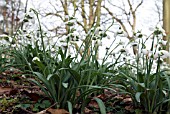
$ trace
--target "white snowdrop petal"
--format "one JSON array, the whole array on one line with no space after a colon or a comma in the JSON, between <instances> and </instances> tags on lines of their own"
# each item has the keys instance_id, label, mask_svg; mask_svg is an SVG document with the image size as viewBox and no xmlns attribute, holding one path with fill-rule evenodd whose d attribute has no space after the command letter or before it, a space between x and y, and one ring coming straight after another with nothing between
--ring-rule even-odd
<instances>
[{"instance_id":1,"label":"white snowdrop petal","mask_svg":"<svg viewBox=\"0 0 170 114\"><path fill-rule=\"evenodd\" d=\"M142 53L145 55L148 55L149 54L149 50L147 49L142 49Z\"/></svg>"},{"instance_id":2,"label":"white snowdrop petal","mask_svg":"<svg viewBox=\"0 0 170 114\"><path fill-rule=\"evenodd\" d=\"M35 61L39 61L41 60L37 57L35 57L31 60L34 62Z\"/></svg>"},{"instance_id":3,"label":"white snowdrop petal","mask_svg":"<svg viewBox=\"0 0 170 114\"><path fill-rule=\"evenodd\" d=\"M162 43L161 41L162 45L166 45L167 43L167 41L163 40L162 39Z\"/></svg>"}]
</instances>

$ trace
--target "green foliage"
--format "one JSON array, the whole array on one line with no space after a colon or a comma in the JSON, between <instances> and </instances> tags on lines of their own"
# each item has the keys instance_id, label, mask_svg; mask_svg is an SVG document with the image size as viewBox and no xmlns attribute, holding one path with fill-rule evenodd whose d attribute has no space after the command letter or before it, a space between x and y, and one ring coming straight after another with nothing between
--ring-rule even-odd
<instances>
[{"instance_id":1,"label":"green foliage","mask_svg":"<svg viewBox=\"0 0 170 114\"><path fill-rule=\"evenodd\" d=\"M143 53L137 56L136 55L136 60L134 65L128 64L130 63L125 63L125 66L123 67L119 67L118 70L118 76L121 84L125 86L126 87L126 91L130 94L133 100L135 107L140 109L142 108L145 113L149 113L166 112L166 111L168 108L167 102L169 102L170 101L169 96L169 86L166 85L169 83L169 82L165 84L164 82L170 80L166 77L165 79L165 76L167 76L165 70L161 69L162 64L161 57L163 55L159 54L161 55L158 54L158 57L156 61L157 62L157 66L154 65L155 59L152 54L149 58L148 55ZM159 50L154 50L153 45L152 46L150 51L155 53ZM155 33L155 38L158 34L159 33ZM156 72L151 71L153 70L153 66L155 71ZM141 62L140 57L141 59L142 57L142 65ZM155 39L154 37L153 41L153 43ZM158 41L160 40L158 39L157 39Z\"/></svg>"},{"instance_id":2,"label":"green foliage","mask_svg":"<svg viewBox=\"0 0 170 114\"><path fill-rule=\"evenodd\" d=\"M13 107L14 109L13 105L17 103L19 100L18 98L7 98L4 94L4 98L1 98L0 101L0 111L2 112L7 111L5 110L9 107Z\"/></svg>"},{"instance_id":3,"label":"green foliage","mask_svg":"<svg viewBox=\"0 0 170 114\"><path fill-rule=\"evenodd\" d=\"M8 47L4 46L0 46L0 72L2 72L6 70L10 65L10 64L12 61L10 50L8 50Z\"/></svg>"},{"instance_id":4,"label":"green foliage","mask_svg":"<svg viewBox=\"0 0 170 114\"><path fill-rule=\"evenodd\" d=\"M40 99L35 103L31 103L33 102L27 103L22 103L15 106L15 108L21 108L26 109L30 109L35 112L38 112L51 106L51 104L49 100L44 100Z\"/></svg>"},{"instance_id":5,"label":"green foliage","mask_svg":"<svg viewBox=\"0 0 170 114\"><path fill-rule=\"evenodd\" d=\"M49 47L45 44L44 39L47 38L46 33L44 33L41 27L40 21L38 17L38 13L32 9L36 16L38 21L39 26L36 35L30 34L26 36L27 39L36 38L33 46L29 44L18 46L17 49L11 48L10 54L11 65L16 66L25 71L29 71L31 75L31 79L28 79L33 82L40 87L43 92L56 104L56 108L68 108L70 114L72 113L73 109L77 104L81 104L81 113L83 113L84 109L90 101L92 96L96 96L106 90L114 92L118 92L121 94L128 94L131 96L136 113L155 113L167 110L170 105L170 95L169 91L170 87L170 81L168 71L162 69L161 66L162 64L161 57L164 56L163 52L155 53L161 49L157 46L155 50L154 47L155 41L160 42L159 35L162 35L162 31L157 28L153 33L154 37L152 41L151 48L149 51L145 49L146 47L142 32L133 33L136 37L140 38L139 42L141 45L139 47L136 43L133 48L138 46L138 50L146 50L135 54L133 59L133 63L125 60L130 56L126 54L126 47L122 48L116 55L113 51L122 44L118 43L112 50L111 48L115 41L115 39L107 49L105 55L101 61L99 61L98 57L100 42L103 38L107 37L107 31L113 24L113 22L106 31L101 32L102 30L94 26L88 33L80 46L76 45L77 43L73 42L79 40L79 36L73 34L76 30L69 28L69 33L64 40L60 41L65 45L59 46L56 44L50 45L51 47ZM108 110L116 111L118 108L120 113L125 113L121 106L117 106L113 109L106 107L104 102L100 99L96 97L93 98L96 100L99 106L101 114L106 114ZM49 101L38 101L34 106L33 111L39 111L39 108L45 108L50 106ZM74 47L75 51L73 55L69 54L69 47L70 45ZM0 61L2 67L6 64L5 59L1 56ZM22 104L17 107L28 108L31 106L28 104ZM72 21L65 24L69 25L69 27L73 26L74 22ZM7 55L3 48L0 52L1 55L3 54ZM28 21L33 18L27 15L25 18ZM107 62L109 56L112 56L112 62ZM52 52L52 47L56 47L54 52ZM123 31L116 35L122 35ZM14 39L20 36L15 35ZM155 72L152 71L154 66ZM128 43L129 44L133 42L133 40ZM22 31L18 31L18 35L19 33ZM156 53L157 57L155 58ZM152 55L150 56L150 52Z\"/></svg>"}]
</instances>

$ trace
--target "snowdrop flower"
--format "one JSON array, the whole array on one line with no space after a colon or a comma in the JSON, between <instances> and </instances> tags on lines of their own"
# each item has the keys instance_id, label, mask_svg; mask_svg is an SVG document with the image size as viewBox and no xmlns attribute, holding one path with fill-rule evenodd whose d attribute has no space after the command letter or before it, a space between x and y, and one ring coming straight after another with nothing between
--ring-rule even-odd
<instances>
[{"instance_id":1,"label":"snowdrop flower","mask_svg":"<svg viewBox=\"0 0 170 114\"><path fill-rule=\"evenodd\" d=\"M131 42L132 47L133 47L137 48L138 44L137 42L133 42L132 44Z\"/></svg>"},{"instance_id":2,"label":"snowdrop flower","mask_svg":"<svg viewBox=\"0 0 170 114\"><path fill-rule=\"evenodd\" d=\"M62 42L61 45L62 47L66 47L67 45L67 43L66 42Z\"/></svg>"},{"instance_id":3,"label":"snowdrop flower","mask_svg":"<svg viewBox=\"0 0 170 114\"><path fill-rule=\"evenodd\" d=\"M11 37L7 37L9 38L9 42L12 42L12 38Z\"/></svg>"},{"instance_id":4,"label":"snowdrop flower","mask_svg":"<svg viewBox=\"0 0 170 114\"><path fill-rule=\"evenodd\" d=\"M67 40L66 41L67 37L65 34L63 37L59 39L59 42L66 42Z\"/></svg>"},{"instance_id":5,"label":"snowdrop flower","mask_svg":"<svg viewBox=\"0 0 170 114\"><path fill-rule=\"evenodd\" d=\"M73 23L75 24L77 20L75 18L70 20L67 22L70 23L68 22Z\"/></svg>"},{"instance_id":6,"label":"snowdrop flower","mask_svg":"<svg viewBox=\"0 0 170 114\"><path fill-rule=\"evenodd\" d=\"M119 50L119 52L124 53L128 53L130 51L128 49L124 48L123 48Z\"/></svg>"},{"instance_id":7,"label":"snowdrop flower","mask_svg":"<svg viewBox=\"0 0 170 114\"><path fill-rule=\"evenodd\" d=\"M170 57L170 53L168 51L164 50L160 50L159 52L158 50L158 56L159 56L163 59Z\"/></svg>"},{"instance_id":8,"label":"snowdrop flower","mask_svg":"<svg viewBox=\"0 0 170 114\"><path fill-rule=\"evenodd\" d=\"M20 76L23 78L26 78L26 76L24 75Z\"/></svg>"},{"instance_id":9,"label":"snowdrop flower","mask_svg":"<svg viewBox=\"0 0 170 114\"><path fill-rule=\"evenodd\" d=\"M65 19L69 19L69 15L65 15Z\"/></svg>"},{"instance_id":10,"label":"snowdrop flower","mask_svg":"<svg viewBox=\"0 0 170 114\"><path fill-rule=\"evenodd\" d=\"M123 31L120 26L119 28L115 33L114 31L114 36L115 38L118 34L119 35L123 34Z\"/></svg>"},{"instance_id":11,"label":"snowdrop flower","mask_svg":"<svg viewBox=\"0 0 170 114\"><path fill-rule=\"evenodd\" d=\"M157 29L160 30L163 36L166 36L166 32L165 31L162 27L161 25L157 25Z\"/></svg>"},{"instance_id":12,"label":"snowdrop flower","mask_svg":"<svg viewBox=\"0 0 170 114\"><path fill-rule=\"evenodd\" d=\"M118 34L122 34L123 32L123 30L121 28L120 26L117 32Z\"/></svg>"},{"instance_id":13,"label":"snowdrop flower","mask_svg":"<svg viewBox=\"0 0 170 114\"><path fill-rule=\"evenodd\" d=\"M54 52L55 50L55 48L51 48L51 52Z\"/></svg>"},{"instance_id":14,"label":"snowdrop flower","mask_svg":"<svg viewBox=\"0 0 170 114\"><path fill-rule=\"evenodd\" d=\"M144 35L140 32L137 32L136 35L136 40L138 38L142 38L143 36Z\"/></svg>"},{"instance_id":15,"label":"snowdrop flower","mask_svg":"<svg viewBox=\"0 0 170 114\"><path fill-rule=\"evenodd\" d=\"M162 34L161 34L157 35L158 40L159 39L162 39L163 38Z\"/></svg>"},{"instance_id":16,"label":"snowdrop flower","mask_svg":"<svg viewBox=\"0 0 170 114\"><path fill-rule=\"evenodd\" d=\"M118 44L121 45L125 45L125 41L120 40Z\"/></svg>"},{"instance_id":17,"label":"snowdrop flower","mask_svg":"<svg viewBox=\"0 0 170 114\"><path fill-rule=\"evenodd\" d=\"M163 36L166 36L166 32L165 31L161 26L160 31L161 31Z\"/></svg>"},{"instance_id":18,"label":"snowdrop flower","mask_svg":"<svg viewBox=\"0 0 170 114\"><path fill-rule=\"evenodd\" d=\"M16 44L12 44L11 47L15 48L16 46Z\"/></svg>"},{"instance_id":19,"label":"snowdrop flower","mask_svg":"<svg viewBox=\"0 0 170 114\"><path fill-rule=\"evenodd\" d=\"M73 36L72 40L74 41L78 41L79 35L80 34L76 31L75 31L70 35Z\"/></svg>"},{"instance_id":20,"label":"snowdrop flower","mask_svg":"<svg viewBox=\"0 0 170 114\"><path fill-rule=\"evenodd\" d=\"M18 43L22 44L24 42L22 40L18 40Z\"/></svg>"},{"instance_id":21,"label":"snowdrop flower","mask_svg":"<svg viewBox=\"0 0 170 114\"><path fill-rule=\"evenodd\" d=\"M147 49L143 49L141 50L143 54L148 56L150 51Z\"/></svg>"},{"instance_id":22,"label":"snowdrop flower","mask_svg":"<svg viewBox=\"0 0 170 114\"><path fill-rule=\"evenodd\" d=\"M84 41L85 39L85 35L82 35L80 38L81 41Z\"/></svg>"},{"instance_id":23,"label":"snowdrop flower","mask_svg":"<svg viewBox=\"0 0 170 114\"><path fill-rule=\"evenodd\" d=\"M108 51L110 48L111 47L107 46L104 48ZM118 53L118 52L117 51L117 53Z\"/></svg>"},{"instance_id":24,"label":"snowdrop flower","mask_svg":"<svg viewBox=\"0 0 170 114\"><path fill-rule=\"evenodd\" d=\"M94 32L94 34L99 34L100 29L101 31L100 27L97 27Z\"/></svg>"},{"instance_id":25,"label":"snowdrop flower","mask_svg":"<svg viewBox=\"0 0 170 114\"><path fill-rule=\"evenodd\" d=\"M167 43L168 42L164 40L163 39L160 43L165 46Z\"/></svg>"},{"instance_id":26,"label":"snowdrop flower","mask_svg":"<svg viewBox=\"0 0 170 114\"><path fill-rule=\"evenodd\" d=\"M0 38L5 38L9 36L5 34L4 34L2 34L1 33Z\"/></svg>"},{"instance_id":27,"label":"snowdrop flower","mask_svg":"<svg viewBox=\"0 0 170 114\"><path fill-rule=\"evenodd\" d=\"M94 43L98 46L102 46L102 41L100 40L98 40Z\"/></svg>"},{"instance_id":28,"label":"snowdrop flower","mask_svg":"<svg viewBox=\"0 0 170 114\"><path fill-rule=\"evenodd\" d=\"M77 35L76 37L75 35L72 39L72 41L78 41Z\"/></svg>"},{"instance_id":29,"label":"snowdrop flower","mask_svg":"<svg viewBox=\"0 0 170 114\"><path fill-rule=\"evenodd\" d=\"M79 34L76 30L75 32L74 30L73 35L78 36L79 36Z\"/></svg>"},{"instance_id":30,"label":"snowdrop flower","mask_svg":"<svg viewBox=\"0 0 170 114\"><path fill-rule=\"evenodd\" d=\"M35 57L31 60L34 61L32 62L39 61L41 60L37 57Z\"/></svg>"},{"instance_id":31,"label":"snowdrop flower","mask_svg":"<svg viewBox=\"0 0 170 114\"><path fill-rule=\"evenodd\" d=\"M164 35L162 36L166 36L166 32L161 33Z\"/></svg>"}]
</instances>

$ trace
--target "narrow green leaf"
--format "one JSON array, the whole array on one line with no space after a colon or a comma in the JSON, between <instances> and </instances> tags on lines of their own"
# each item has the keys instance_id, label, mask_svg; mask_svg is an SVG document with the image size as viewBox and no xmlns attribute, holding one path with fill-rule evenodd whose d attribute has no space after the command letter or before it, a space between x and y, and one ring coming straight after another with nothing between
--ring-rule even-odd
<instances>
[{"instance_id":1,"label":"narrow green leaf","mask_svg":"<svg viewBox=\"0 0 170 114\"><path fill-rule=\"evenodd\" d=\"M45 67L45 65L40 61L35 60L34 63L36 63L40 70L42 70L44 73Z\"/></svg>"},{"instance_id":2,"label":"narrow green leaf","mask_svg":"<svg viewBox=\"0 0 170 114\"><path fill-rule=\"evenodd\" d=\"M142 93L143 92L137 92L135 95L135 97L138 103L139 101L140 103L140 97Z\"/></svg>"},{"instance_id":3,"label":"narrow green leaf","mask_svg":"<svg viewBox=\"0 0 170 114\"><path fill-rule=\"evenodd\" d=\"M70 101L67 101L68 105L68 109L70 114L72 114L72 108L73 110L72 105Z\"/></svg>"},{"instance_id":4,"label":"narrow green leaf","mask_svg":"<svg viewBox=\"0 0 170 114\"><path fill-rule=\"evenodd\" d=\"M51 78L51 77L55 76L53 74L49 74L47 77L48 82Z\"/></svg>"},{"instance_id":5,"label":"narrow green leaf","mask_svg":"<svg viewBox=\"0 0 170 114\"><path fill-rule=\"evenodd\" d=\"M93 99L96 100L99 106L101 114L106 114L106 108L102 100L96 97Z\"/></svg>"},{"instance_id":6,"label":"narrow green leaf","mask_svg":"<svg viewBox=\"0 0 170 114\"><path fill-rule=\"evenodd\" d=\"M38 72L33 72L45 85L46 87L50 88L50 85L48 81L45 76Z\"/></svg>"},{"instance_id":7,"label":"narrow green leaf","mask_svg":"<svg viewBox=\"0 0 170 114\"><path fill-rule=\"evenodd\" d=\"M37 81L33 79L28 79L40 87L45 94L49 97L51 97L45 88Z\"/></svg>"},{"instance_id":8,"label":"narrow green leaf","mask_svg":"<svg viewBox=\"0 0 170 114\"><path fill-rule=\"evenodd\" d=\"M74 70L73 70L69 68L62 68L58 70L68 70L73 78L78 82L76 83L79 83L81 78L80 74Z\"/></svg>"}]
</instances>

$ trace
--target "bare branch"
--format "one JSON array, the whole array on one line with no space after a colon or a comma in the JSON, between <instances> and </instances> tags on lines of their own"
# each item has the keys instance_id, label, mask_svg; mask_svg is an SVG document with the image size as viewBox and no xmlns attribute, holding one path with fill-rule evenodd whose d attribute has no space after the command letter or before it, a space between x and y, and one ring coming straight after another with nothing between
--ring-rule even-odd
<instances>
[{"instance_id":1,"label":"bare branch","mask_svg":"<svg viewBox=\"0 0 170 114\"><path fill-rule=\"evenodd\" d=\"M94 4L94 0L89 0L89 27L90 29L93 24L95 20L94 15L95 15L93 9Z\"/></svg>"},{"instance_id":2,"label":"bare branch","mask_svg":"<svg viewBox=\"0 0 170 114\"><path fill-rule=\"evenodd\" d=\"M60 11L59 11L55 13L46 13L45 16L55 16L59 17L63 22L64 20L63 16L59 14ZM61 12L62 12L63 11L61 11Z\"/></svg>"},{"instance_id":3,"label":"bare branch","mask_svg":"<svg viewBox=\"0 0 170 114\"><path fill-rule=\"evenodd\" d=\"M129 39L131 39L131 38L127 30L127 29L123 23L121 19L119 19L115 16L113 14L107 7L103 6L102 6L112 17L114 19L121 25L123 30L127 33Z\"/></svg>"},{"instance_id":4,"label":"bare branch","mask_svg":"<svg viewBox=\"0 0 170 114\"><path fill-rule=\"evenodd\" d=\"M87 19L85 15L84 0L81 0L81 11L82 9L81 15L83 20L84 26L85 27L83 27L86 32L87 32Z\"/></svg>"},{"instance_id":5,"label":"bare branch","mask_svg":"<svg viewBox=\"0 0 170 114\"><path fill-rule=\"evenodd\" d=\"M141 1L137 6L134 11L135 13L139 7L143 4L143 0L141 0Z\"/></svg>"}]
</instances>

